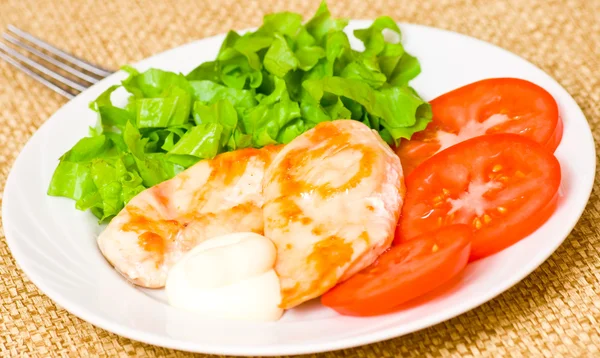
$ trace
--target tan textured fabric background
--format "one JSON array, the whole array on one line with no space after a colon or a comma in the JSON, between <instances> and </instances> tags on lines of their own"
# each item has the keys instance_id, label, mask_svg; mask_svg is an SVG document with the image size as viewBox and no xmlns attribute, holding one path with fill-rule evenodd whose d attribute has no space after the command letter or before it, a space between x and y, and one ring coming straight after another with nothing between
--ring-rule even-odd
<instances>
[{"instance_id":1,"label":"tan textured fabric background","mask_svg":"<svg viewBox=\"0 0 600 358\"><path fill-rule=\"evenodd\" d=\"M361 357L514 356L579 357L600 355L600 197L600 188L597 181L586 211L574 231L552 257L524 281L492 301L456 318L428 329L396 339L355 349L317 355L312 357ZM513 1L391 0L372 1L360 0L340 1L330 0L330 8L336 16L369 19L386 13L398 20L429 25L457 31L494 43L527 59L549 73L571 93L588 118L597 142L600 137L600 0ZM259 25L263 13L287 9L310 15L318 5L318 0L304 1L282 0L266 1L122 1L0 0L0 30L12 23L84 58L114 68L196 39L226 31ZM16 266L1 233L0 243L0 356L111 356L186 356L185 353L168 350L125 339L94 327L59 308L36 288ZM19 151L31 135L65 100L0 61L0 190L4 189L5 179Z\"/></svg>"}]
</instances>

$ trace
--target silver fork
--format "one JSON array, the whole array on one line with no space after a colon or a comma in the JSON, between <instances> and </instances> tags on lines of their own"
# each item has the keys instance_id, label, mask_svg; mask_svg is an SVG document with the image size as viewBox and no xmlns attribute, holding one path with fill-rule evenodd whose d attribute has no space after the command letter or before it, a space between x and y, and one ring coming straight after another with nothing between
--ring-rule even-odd
<instances>
[{"instance_id":1,"label":"silver fork","mask_svg":"<svg viewBox=\"0 0 600 358\"><path fill-rule=\"evenodd\" d=\"M12 47L0 41L0 58L7 62L42 84L63 96L70 99L96 82L113 73L113 71L100 67L57 48L26 32L8 24L7 31L2 36L5 41L13 45Z\"/></svg>"}]
</instances>

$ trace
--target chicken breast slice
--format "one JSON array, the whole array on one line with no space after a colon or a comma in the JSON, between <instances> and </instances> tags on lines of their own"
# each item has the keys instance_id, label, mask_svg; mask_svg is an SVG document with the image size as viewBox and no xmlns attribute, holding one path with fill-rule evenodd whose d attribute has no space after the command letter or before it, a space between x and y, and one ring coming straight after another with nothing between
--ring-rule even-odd
<instances>
[{"instance_id":1,"label":"chicken breast slice","mask_svg":"<svg viewBox=\"0 0 600 358\"><path fill-rule=\"evenodd\" d=\"M266 172L263 183L264 202L265 235L275 242L278 254L275 272L280 276L282 295L282 307L288 309L319 296L339 282L343 281L370 264L391 245L405 194L404 180L399 158L381 138L379 134L360 122L351 120L338 120L331 122L324 122L291 141L276 157Z\"/></svg>"},{"instance_id":2,"label":"chicken breast slice","mask_svg":"<svg viewBox=\"0 0 600 358\"><path fill-rule=\"evenodd\" d=\"M244 149L221 154L210 160L202 160L173 178L141 192L131 200L98 237L97 242L102 253L115 269L134 284L150 288L164 287L168 271L182 255L200 243L213 237L236 232L250 232L263 233L263 217L262 210L263 200L261 183L266 169L282 146L269 146L261 149Z\"/></svg>"}]
</instances>

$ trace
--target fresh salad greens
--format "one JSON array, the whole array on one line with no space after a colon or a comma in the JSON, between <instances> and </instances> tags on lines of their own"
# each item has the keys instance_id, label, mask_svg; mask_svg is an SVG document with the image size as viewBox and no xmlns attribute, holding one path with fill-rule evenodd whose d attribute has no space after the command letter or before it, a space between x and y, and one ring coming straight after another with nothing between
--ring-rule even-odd
<instances>
[{"instance_id":1,"label":"fresh salad greens","mask_svg":"<svg viewBox=\"0 0 600 358\"><path fill-rule=\"evenodd\" d=\"M143 190L170 178L199 160L213 157L219 153L249 147L259 148L270 144L287 143L320 122L338 119L352 119L360 121L377 131L386 142L393 145L426 127L431 118L431 108L407 83L421 71L417 59L406 53L400 42L386 41L386 32L395 34L398 39L401 31L390 17L380 17L368 28L354 31L354 35L364 43L364 52L351 49L348 37L343 31L347 24L347 19L333 19L324 1L313 17L303 25L301 14L286 12L265 15L263 24L258 30L241 35L233 31L228 33L215 60L201 64L187 75L155 69L150 69L142 73L128 66L123 69L130 74L120 85L111 87L89 105L98 115L98 125L61 158L48 189L48 195L67 197L75 200L77 210L90 210L102 221L108 220L119 212L132 197ZM121 86L131 95L123 109L111 103L111 94Z\"/></svg>"}]
</instances>

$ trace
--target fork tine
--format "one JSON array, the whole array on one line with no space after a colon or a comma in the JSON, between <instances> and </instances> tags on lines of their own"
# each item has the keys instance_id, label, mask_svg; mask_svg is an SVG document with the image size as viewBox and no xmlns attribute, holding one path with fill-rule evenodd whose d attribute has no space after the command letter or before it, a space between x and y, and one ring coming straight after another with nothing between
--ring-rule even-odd
<instances>
[{"instance_id":1,"label":"fork tine","mask_svg":"<svg viewBox=\"0 0 600 358\"><path fill-rule=\"evenodd\" d=\"M86 89L87 86L78 82L76 82L57 73L52 70L37 63L25 56L11 48L0 42L0 50L6 54L35 69L48 76L53 78L59 82L68 86L80 92Z\"/></svg>"},{"instance_id":2,"label":"fork tine","mask_svg":"<svg viewBox=\"0 0 600 358\"><path fill-rule=\"evenodd\" d=\"M8 25L7 29L15 35L24 39L46 50L52 54L65 60L70 62L83 69L100 76L105 77L113 73L112 72L94 65L75 56L59 49L26 32L17 28L12 25Z\"/></svg>"},{"instance_id":3,"label":"fork tine","mask_svg":"<svg viewBox=\"0 0 600 358\"><path fill-rule=\"evenodd\" d=\"M11 57L0 51L0 58L1 58L21 71L37 81L61 95L69 99L75 98L75 95L54 84L38 74L27 67L16 61Z\"/></svg>"},{"instance_id":4,"label":"fork tine","mask_svg":"<svg viewBox=\"0 0 600 358\"><path fill-rule=\"evenodd\" d=\"M73 75L90 83L96 83L99 79L84 73L64 63L59 61L52 57L47 55L44 53L5 33L1 36L7 41L18 47L23 49L34 55L39 57L57 67Z\"/></svg>"}]
</instances>

